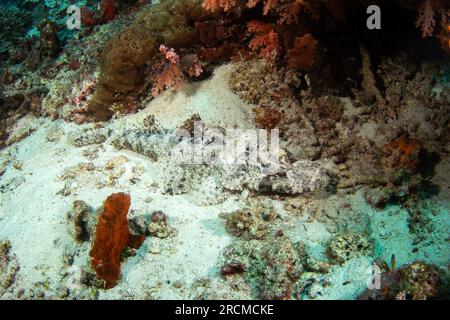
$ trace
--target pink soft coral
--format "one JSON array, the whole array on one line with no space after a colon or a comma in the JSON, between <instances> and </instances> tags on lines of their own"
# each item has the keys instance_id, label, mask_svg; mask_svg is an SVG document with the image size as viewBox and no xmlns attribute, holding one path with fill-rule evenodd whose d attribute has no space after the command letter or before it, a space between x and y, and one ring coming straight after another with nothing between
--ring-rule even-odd
<instances>
[{"instance_id":1,"label":"pink soft coral","mask_svg":"<svg viewBox=\"0 0 450 320\"><path fill-rule=\"evenodd\" d=\"M206 10L213 11L217 11L221 9L226 12L232 9L236 6L236 0L205 0L202 5Z\"/></svg>"},{"instance_id":2,"label":"pink soft coral","mask_svg":"<svg viewBox=\"0 0 450 320\"><path fill-rule=\"evenodd\" d=\"M156 76L155 82L152 89L152 94L155 98L160 93L166 89L178 85L182 82L184 78L181 70L179 66L180 59L178 55L173 48L170 49L164 45L161 45L159 49L160 52L169 63L160 74Z\"/></svg>"}]
</instances>

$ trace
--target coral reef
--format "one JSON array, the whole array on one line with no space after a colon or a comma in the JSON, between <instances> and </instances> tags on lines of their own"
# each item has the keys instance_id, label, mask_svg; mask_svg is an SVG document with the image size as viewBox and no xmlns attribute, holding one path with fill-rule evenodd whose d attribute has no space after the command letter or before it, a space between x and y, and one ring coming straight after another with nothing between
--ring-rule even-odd
<instances>
[{"instance_id":1,"label":"coral reef","mask_svg":"<svg viewBox=\"0 0 450 320\"><path fill-rule=\"evenodd\" d=\"M127 247L139 248L146 236L134 236L129 232L127 216L130 205L130 196L123 193L117 193L108 197L103 204L103 211L99 217L97 225L90 255L92 258L92 266L98 276L103 282L103 286L106 290L115 286L120 277L120 261L121 255Z\"/></svg>"}]
</instances>

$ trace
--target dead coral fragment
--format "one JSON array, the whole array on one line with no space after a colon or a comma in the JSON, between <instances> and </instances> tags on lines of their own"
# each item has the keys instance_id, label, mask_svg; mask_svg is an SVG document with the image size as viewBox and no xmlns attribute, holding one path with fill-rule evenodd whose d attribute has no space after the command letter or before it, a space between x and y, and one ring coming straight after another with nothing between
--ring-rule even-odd
<instances>
[{"instance_id":1,"label":"dead coral fragment","mask_svg":"<svg viewBox=\"0 0 450 320\"><path fill-rule=\"evenodd\" d=\"M337 263L342 264L356 256L360 254L364 254L372 251L373 247L372 243L364 234L358 233L346 233L346 234L334 236L328 243L327 254L331 261Z\"/></svg>"},{"instance_id":2,"label":"dead coral fragment","mask_svg":"<svg viewBox=\"0 0 450 320\"><path fill-rule=\"evenodd\" d=\"M242 238L246 240L255 239L261 239L265 237L266 231L266 225L263 219L264 209L257 207L255 208L251 208L247 210L237 211L232 213L226 214L221 214L221 218L223 218L226 220L225 227L227 231L237 237Z\"/></svg>"},{"instance_id":3,"label":"dead coral fragment","mask_svg":"<svg viewBox=\"0 0 450 320\"><path fill-rule=\"evenodd\" d=\"M130 196L124 193L116 193L108 197L104 203L103 208L103 212L99 218L96 230L96 236L90 254L92 258L92 266L100 279L104 281L104 288L107 289L114 287L120 277L120 261L121 255L127 247L139 248L146 236L135 236L131 234L128 227L127 214L131 203Z\"/></svg>"},{"instance_id":4,"label":"dead coral fragment","mask_svg":"<svg viewBox=\"0 0 450 320\"><path fill-rule=\"evenodd\" d=\"M152 213L151 217L151 221L148 227L148 230L151 235L160 238L165 238L169 235L169 231L167 219L167 215L164 212L160 211L156 211Z\"/></svg>"},{"instance_id":5,"label":"dead coral fragment","mask_svg":"<svg viewBox=\"0 0 450 320\"><path fill-rule=\"evenodd\" d=\"M74 237L76 241L81 242L89 240L91 233L93 229L90 223L90 216L93 216L93 213L91 209L84 201L80 200L73 201L73 209L67 213L67 219L71 228L70 232Z\"/></svg>"}]
</instances>

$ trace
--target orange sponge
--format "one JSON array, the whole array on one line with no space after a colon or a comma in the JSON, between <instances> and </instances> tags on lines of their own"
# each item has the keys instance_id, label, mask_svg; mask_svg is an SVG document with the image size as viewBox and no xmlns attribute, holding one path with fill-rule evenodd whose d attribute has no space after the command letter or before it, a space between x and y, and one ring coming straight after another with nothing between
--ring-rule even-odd
<instances>
[{"instance_id":1,"label":"orange sponge","mask_svg":"<svg viewBox=\"0 0 450 320\"><path fill-rule=\"evenodd\" d=\"M139 248L142 243L145 239L145 236L136 236L131 234L128 227L127 214L131 203L130 196L124 193L116 193L108 197L105 201L103 207L103 212L100 217L97 225L95 239L90 253L92 265L98 277L104 281L104 288L107 289L114 287L120 277L120 260L122 252L128 247Z\"/></svg>"}]
</instances>

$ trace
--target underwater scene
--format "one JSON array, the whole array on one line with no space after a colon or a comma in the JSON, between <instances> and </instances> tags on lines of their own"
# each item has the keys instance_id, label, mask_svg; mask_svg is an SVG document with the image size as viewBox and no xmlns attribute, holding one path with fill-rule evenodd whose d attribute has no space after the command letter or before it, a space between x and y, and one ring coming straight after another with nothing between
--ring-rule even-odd
<instances>
[{"instance_id":1,"label":"underwater scene","mask_svg":"<svg viewBox=\"0 0 450 320\"><path fill-rule=\"evenodd\" d=\"M6 0L0 1L0 300L449 300L450 288L450 1L440 0Z\"/></svg>"}]
</instances>

